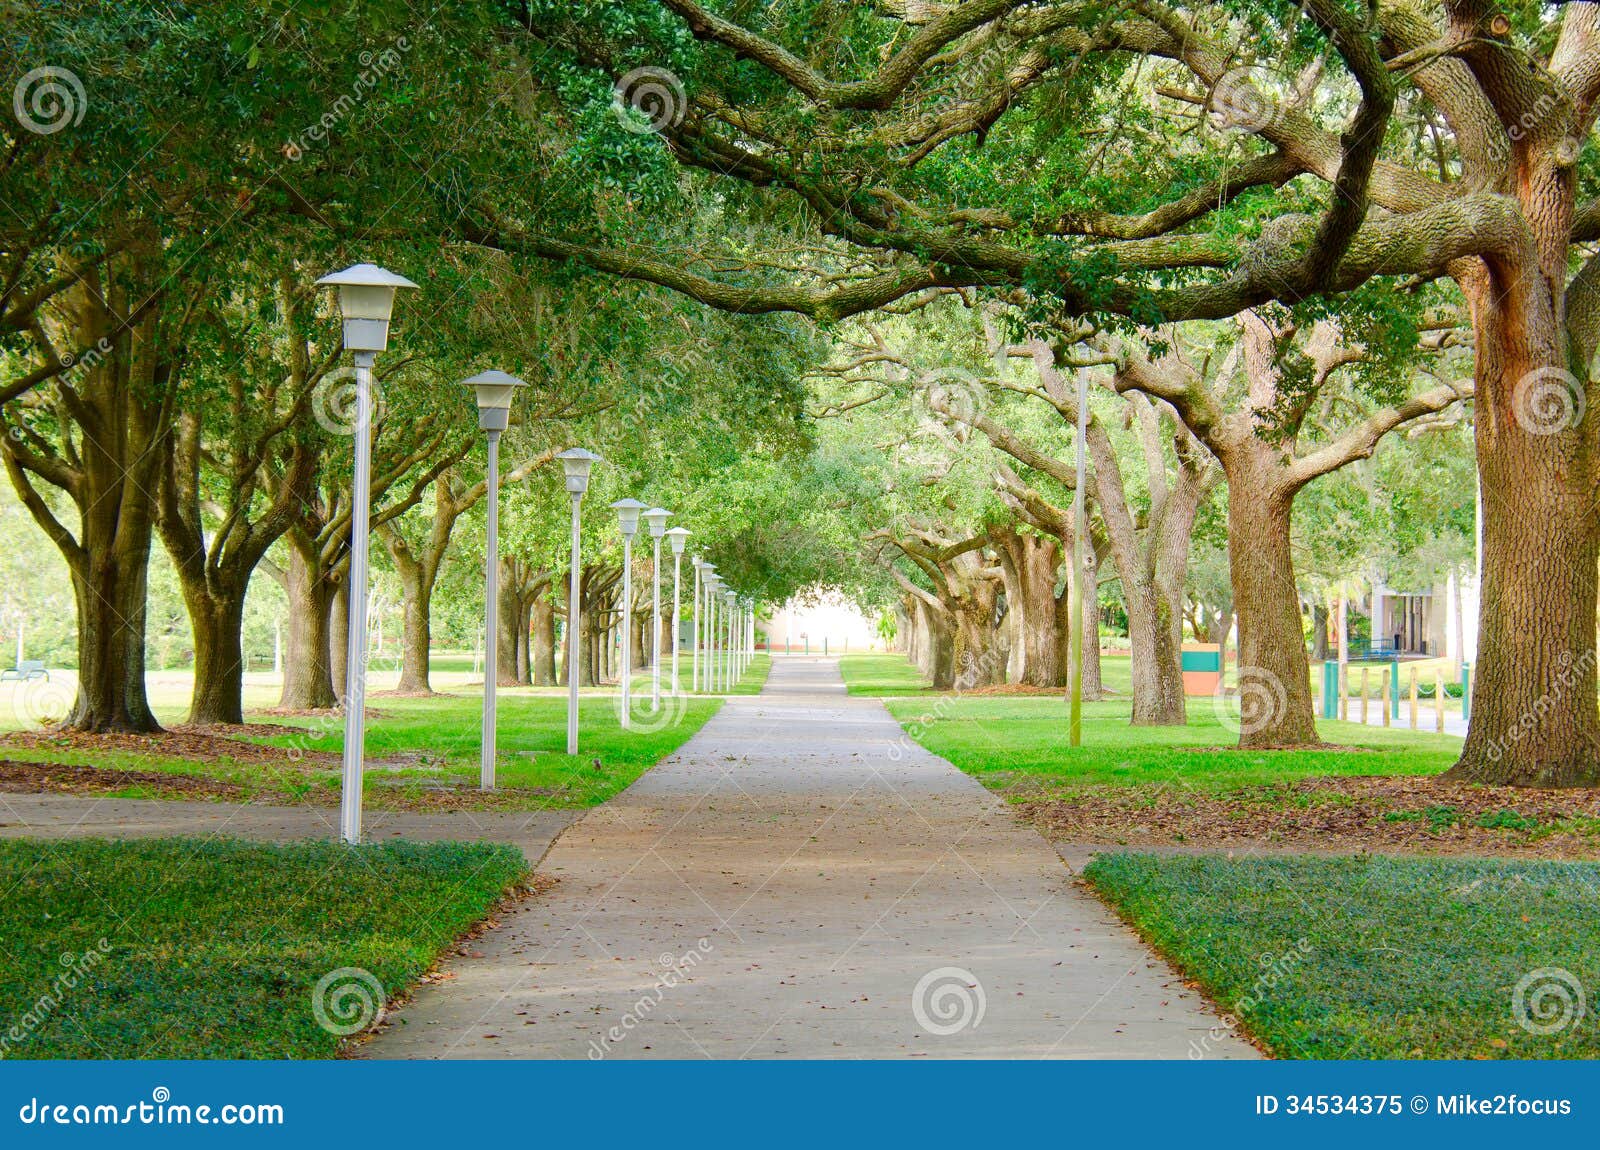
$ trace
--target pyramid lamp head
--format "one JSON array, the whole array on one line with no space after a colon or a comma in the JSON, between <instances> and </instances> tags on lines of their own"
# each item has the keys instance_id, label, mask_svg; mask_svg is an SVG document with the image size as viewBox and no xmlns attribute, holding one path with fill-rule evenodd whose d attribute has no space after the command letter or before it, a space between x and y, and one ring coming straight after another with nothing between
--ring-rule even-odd
<instances>
[{"instance_id":1,"label":"pyramid lamp head","mask_svg":"<svg viewBox=\"0 0 1600 1150\"><path fill-rule=\"evenodd\" d=\"M338 287L339 304L343 320L343 340L345 349L356 352L377 352L386 350L394 299L398 289L415 289L418 285L406 278L370 263L360 263L316 280L319 285Z\"/></svg>"},{"instance_id":2,"label":"pyramid lamp head","mask_svg":"<svg viewBox=\"0 0 1600 1150\"><path fill-rule=\"evenodd\" d=\"M512 403L517 390L528 385L522 380L499 370L487 370L462 382L474 388L479 415L480 430L497 432L505 430L509 423Z\"/></svg>"},{"instance_id":3,"label":"pyramid lamp head","mask_svg":"<svg viewBox=\"0 0 1600 1150\"><path fill-rule=\"evenodd\" d=\"M630 498L616 500L611 505L618 513L620 531L624 538L631 540L637 532L641 512L647 507L646 503Z\"/></svg>"}]
</instances>

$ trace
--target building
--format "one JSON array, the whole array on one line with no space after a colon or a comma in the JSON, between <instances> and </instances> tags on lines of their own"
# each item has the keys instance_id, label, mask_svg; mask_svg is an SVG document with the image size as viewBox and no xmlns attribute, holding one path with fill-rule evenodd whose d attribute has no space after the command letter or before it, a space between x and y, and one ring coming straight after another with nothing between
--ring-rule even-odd
<instances>
[{"instance_id":1,"label":"building","mask_svg":"<svg viewBox=\"0 0 1600 1150\"><path fill-rule=\"evenodd\" d=\"M838 654L850 651L884 650L884 642L877 632L876 623L851 602L833 594L824 594L811 598L795 598L784 604L770 619L757 625L769 641L774 652L801 652Z\"/></svg>"},{"instance_id":2,"label":"building","mask_svg":"<svg viewBox=\"0 0 1600 1150\"><path fill-rule=\"evenodd\" d=\"M1390 587L1375 576L1372 585L1369 608L1373 650L1406 655L1446 658L1451 661L1475 661L1478 629L1479 593L1477 578L1451 579L1444 583L1405 590ZM1458 651L1456 617L1459 604L1460 614L1460 642Z\"/></svg>"}]
</instances>

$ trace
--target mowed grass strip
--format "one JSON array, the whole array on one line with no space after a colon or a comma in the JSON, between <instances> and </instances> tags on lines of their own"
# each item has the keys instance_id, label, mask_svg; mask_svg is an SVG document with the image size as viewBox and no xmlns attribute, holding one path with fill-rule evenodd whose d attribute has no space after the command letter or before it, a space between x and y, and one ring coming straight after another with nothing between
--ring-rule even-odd
<instances>
[{"instance_id":1,"label":"mowed grass strip","mask_svg":"<svg viewBox=\"0 0 1600 1150\"><path fill-rule=\"evenodd\" d=\"M650 714L648 694L634 697L635 728L623 731L616 699L586 697L581 700L579 755L566 755L566 698L515 693L513 688L502 692L498 712L496 792L478 792L481 696L442 694L426 698L383 697L372 701L366 733L365 801L377 806L433 807L441 786L457 788L451 798L457 807L492 809L583 809L606 801L692 737L723 704L720 698L663 698L661 713ZM214 753L202 758L164 752L161 737L128 740L133 747L63 733L60 739L39 735L26 745L0 743L0 760L86 765L105 772L115 787L115 772L144 772L211 780L231 790L211 797L272 803L337 804L341 777L336 759L344 744L341 716L267 716L259 734L248 731L217 738ZM209 797L137 785L131 776L125 797ZM276 761L262 761L260 746L283 752ZM745 683L756 683L766 672L751 667Z\"/></svg>"},{"instance_id":2,"label":"mowed grass strip","mask_svg":"<svg viewBox=\"0 0 1600 1150\"><path fill-rule=\"evenodd\" d=\"M0 841L0 1040L7 1058L327 1058L337 1054L339 1038L321 1026L313 1012L313 989L323 976L345 967L368 971L391 997L428 969L442 950L477 922L528 874L522 853L507 845L394 842L354 849L329 843L265 845L226 839Z\"/></svg>"},{"instance_id":3,"label":"mowed grass strip","mask_svg":"<svg viewBox=\"0 0 1600 1150\"><path fill-rule=\"evenodd\" d=\"M1593 913L1600 886L1600 865L1589 863L1294 857L1229 859L1223 856L1162 857L1138 852L1097 856L1084 873L1097 891L1273 1054L1291 1058L1600 1058L1600 1029L1578 1006L1580 990L1591 1003L1600 992L1600 917Z\"/></svg>"},{"instance_id":4,"label":"mowed grass strip","mask_svg":"<svg viewBox=\"0 0 1600 1150\"><path fill-rule=\"evenodd\" d=\"M1459 757L1461 741L1451 736L1319 719L1318 730L1329 746L1307 750L1263 751L1236 749L1237 734L1218 717L1209 701L1190 701L1186 727L1131 727L1126 701L1085 704L1081 747L1070 746L1065 703L1054 697L949 697L932 699L889 699L886 705L911 738L994 789L1033 798L1052 790L1101 785L1178 785L1221 789L1329 775L1425 775L1441 773Z\"/></svg>"}]
</instances>

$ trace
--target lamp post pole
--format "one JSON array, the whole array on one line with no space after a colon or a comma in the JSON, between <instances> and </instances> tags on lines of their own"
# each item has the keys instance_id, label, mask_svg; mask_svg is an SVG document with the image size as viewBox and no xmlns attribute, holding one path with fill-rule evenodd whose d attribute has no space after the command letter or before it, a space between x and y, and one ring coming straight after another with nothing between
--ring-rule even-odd
<instances>
[{"instance_id":1,"label":"lamp post pole","mask_svg":"<svg viewBox=\"0 0 1600 1150\"><path fill-rule=\"evenodd\" d=\"M485 606L485 650L493 653L497 648L498 604L498 533L499 445L501 434L509 424L511 404L516 390L527 385L523 381L502 371L490 370L471 377L464 383L475 388L480 427L487 435ZM480 755L480 789L493 790L496 778L497 659L486 659Z\"/></svg>"},{"instance_id":2,"label":"lamp post pole","mask_svg":"<svg viewBox=\"0 0 1600 1150\"><path fill-rule=\"evenodd\" d=\"M371 264L358 264L319 279L318 285L338 287L344 347L353 353L357 390L357 417L354 432L354 469L350 525L349 609L346 642L345 720L341 783L340 838L349 845L359 843L361 835L367 635L372 395L372 371L377 353L386 349L395 294L399 288L416 288L412 281Z\"/></svg>"},{"instance_id":3,"label":"lamp post pole","mask_svg":"<svg viewBox=\"0 0 1600 1150\"><path fill-rule=\"evenodd\" d=\"M621 715L620 724L623 729L631 728L631 683L632 663L631 640L631 542L637 530L640 513L646 505L632 498L616 500L612 506L619 514L619 526L624 542L622 639L620 686Z\"/></svg>"},{"instance_id":4,"label":"lamp post pole","mask_svg":"<svg viewBox=\"0 0 1600 1150\"><path fill-rule=\"evenodd\" d=\"M693 626L691 638L691 692L696 693L700 691L699 645L699 635L701 619L701 596L702 560L696 555L691 561L695 576L693 615Z\"/></svg>"},{"instance_id":5,"label":"lamp post pole","mask_svg":"<svg viewBox=\"0 0 1600 1150\"><path fill-rule=\"evenodd\" d=\"M679 671L681 619L681 560L690 531L681 527L676 527L666 532L666 537L670 543L673 557L673 600L671 618L671 629L672 635L671 648L672 664L670 690L673 697L680 696L680 682Z\"/></svg>"},{"instance_id":6,"label":"lamp post pole","mask_svg":"<svg viewBox=\"0 0 1600 1150\"><path fill-rule=\"evenodd\" d=\"M659 712L661 679L660 666L662 652L661 635L661 553L666 521L673 514L662 507L653 507L643 513L642 517L646 520L653 542L653 554L651 580L652 586L651 647L652 687L651 712Z\"/></svg>"},{"instance_id":7,"label":"lamp post pole","mask_svg":"<svg viewBox=\"0 0 1600 1150\"><path fill-rule=\"evenodd\" d=\"M708 577L706 586L707 600L707 684L709 692L716 693L719 688L718 659L718 602L717 589L720 584L720 578L714 574Z\"/></svg>"},{"instance_id":8,"label":"lamp post pole","mask_svg":"<svg viewBox=\"0 0 1600 1150\"><path fill-rule=\"evenodd\" d=\"M705 603L703 649L703 689L710 693L715 691L714 645L715 631L715 587L718 580L713 563L703 562L702 568Z\"/></svg>"},{"instance_id":9,"label":"lamp post pole","mask_svg":"<svg viewBox=\"0 0 1600 1150\"><path fill-rule=\"evenodd\" d=\"M729 590L724 593L726 609L724 615L726 632L724 642L725 690L731 692L736 683L734 676L735 669L733 648L735 635L734 622L737 601L735 592Z\"/></svg>"},{"instance_id":10,"label":"lamp post pole","mask_svg":"<svg viewBox=\"0 0 1600 1150\"><path fill-rule=\"evenodd\" d=\"M489 430L487 434L487 485L485 586L485 651L497 653L498 600L498 506L499 484L498 470L500 430ZM492 790L495 785L496 755L496 721L498 665L497 657L486 658L485 667L480 762L480 790Z\"/></svg>"},{"instance_id":11,"label":"lamp post pole","mask_svg":"<svg viewBox=\"0 0 1600 1150\"><path fill-rule=\"evenodd\" d=\"M344 742L342 767L341 836L346 843L356 844L361 839L367 634L370 503L370 471L371 371L376 354L369 351L354 354L357 388L357 414L354 450L354 480L352 501L344 705Z\"/></svg>"},{"instance_id":12,"label":"lamp post pole","mask_svg":"<svg viewBox=\"0 0 1600 1150\"><path fill-rule=\"evenodd\" d=\"M591 467L602 457L583 448L569 448L555 456L562 461L566 486L571 502L571 528L570 569L567 614L565 670L568 680L567 755L576 755L578 751L579 649L582 634L581 621L581 501L587 488Z\"/></svg>"}]
</instances>

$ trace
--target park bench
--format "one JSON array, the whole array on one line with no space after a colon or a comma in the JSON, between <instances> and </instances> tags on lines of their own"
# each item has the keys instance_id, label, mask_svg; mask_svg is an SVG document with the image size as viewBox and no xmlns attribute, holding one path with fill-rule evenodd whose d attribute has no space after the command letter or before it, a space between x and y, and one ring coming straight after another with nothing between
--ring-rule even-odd
<instances>
[{"instance_id":1,"label":"park bench","mask_svg":"<svg viewBox=\"0 0 1600 1150\"><path fill-rule=\"evenodd\" d=\"M49 674L42 660L23 660L14 667L0 671L0 681L11 679L26 681L41 678L49 681Z\"/></svg>"}]
</instances>

